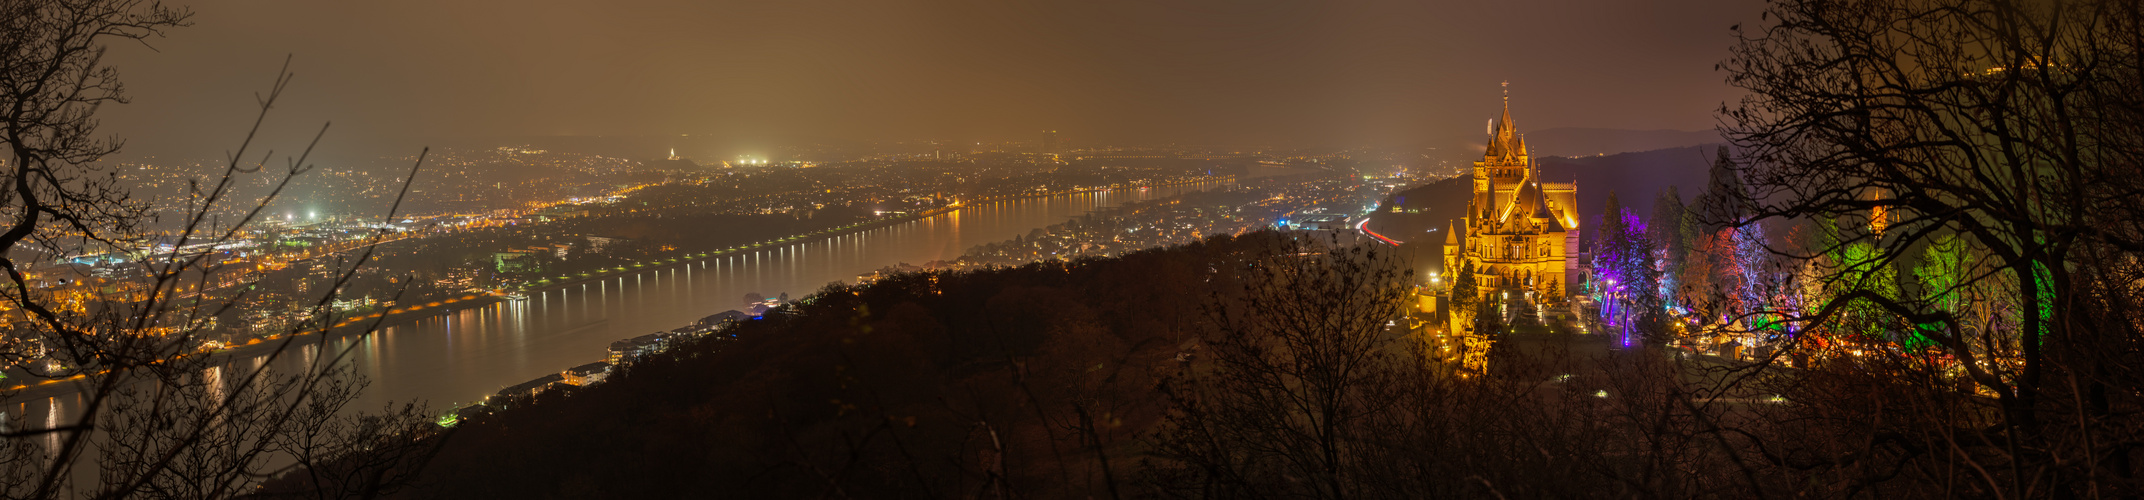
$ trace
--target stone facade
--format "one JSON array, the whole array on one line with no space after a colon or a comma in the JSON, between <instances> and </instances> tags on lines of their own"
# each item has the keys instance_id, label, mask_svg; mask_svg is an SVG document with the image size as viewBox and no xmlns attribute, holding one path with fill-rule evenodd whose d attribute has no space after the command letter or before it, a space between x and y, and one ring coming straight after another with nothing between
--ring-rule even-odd
<instances>
[{"instance_id":1,"label":"stone facade","mask_svg":"<svg viewBox=\"0 0 2144 500\"><path fill-rule=\"evenodd\" d=\"M1474 188L1466 216L1447 229L1443 256L1446 275L1456 277L1463 266L1472 264L1477 284L1474 290L1452 290L1452 294L1471 293L1480 299L1507 292L1516 298L1529 292L1536 303L1551 304L1562 303L1579 271L1577 189L1575 184L1544 181L1513 123L1507 93L1502 116L1491 134L1483 159L1475 162L1472 176Z\"/></svg>"}]
</instances>

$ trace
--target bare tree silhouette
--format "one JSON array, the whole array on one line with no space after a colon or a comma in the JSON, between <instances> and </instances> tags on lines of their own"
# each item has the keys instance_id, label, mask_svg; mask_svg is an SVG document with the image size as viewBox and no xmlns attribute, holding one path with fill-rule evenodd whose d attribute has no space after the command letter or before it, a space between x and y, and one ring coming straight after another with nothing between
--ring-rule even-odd
<instances>
[{"instance_id":1,"label":"bare tree silhouette","mask_svg":"<svg viewBox=\"0 0 2144 500\"><path fill-rule=\"evenodd\" d=\"M245 294L212 293L210 284L238 267L209 248L232 241L297 178L314 169L309 157L326 128L301 150L271 169L272 151L257 153L256 136L292 79L288 63L258 100L259 114L219 176L193 182L183 212L157 212L149 200L135 198L111 168L96 162L119 150L119 140L97 136L96 111L105 104L126 102L118 70L102 61L108 42L144 42L187 23L191 12L142 0L23 0L0 3L0 146L7 148L0 169L9 183L0 196L0 269L6 270L7 286L0 287L1 359L51 383L68 383L82 394L76 421L53 427L0 431L7 496L45 498L68 495L206 498L242 495L267 478L303 468L320 495L379 493L394 486L421 446L437 442L421 407L405 406L368 416L352 416L345 408L365 385L342 364L349 351L299 345L300 337L338 322L329 303L373 250L369 245L344 262L339 278L312 305L309 315L265 347L264 362L249 367L199 350L221 315ZM108 252L131 255L140 277L99 291L47 287L39 278L64 278L74 271L60 258ZM262 175L274 189L256 200L235 195L237 183ZM271 371L280 359L303 354L299 370ZM58 448L41 454L33 439L57 435Z\"/></svg>"},{"instance_id":2,"label":"bare tree silhouette","mask_svg":"<svg viewBox=\"0 0 2144 500\"><path fill-rule=\"evenodd\" d=\"M2143 13L2130 1L1892 0L1850 1L1778 0L1761 29L1746 31L1723 68L1750 96L1721 113L1736 147L1742 188L1726 194L1743 210L1706 221L1749 228L1767 220L1802 225L1808 237L1768 245L1801 281L1803 303L1785 301L1745 313L1791 320L1807 348L1828 347L1838 362L1801 380L1823 390L1785 388L1807 402L1796 423L1828 422L1833 442L1862 442L1868 449L1848 451L1807 442L1774 442L1801 458L1782 455L1781 465L1839 471L1839 492L1866 491L1899 476L1921 485L1943 485L1952 494L2011 496L2136 494L2134 465L2137 351L2134 268L2144 244L2139 118Z\"/></svg>"}]
</instances>

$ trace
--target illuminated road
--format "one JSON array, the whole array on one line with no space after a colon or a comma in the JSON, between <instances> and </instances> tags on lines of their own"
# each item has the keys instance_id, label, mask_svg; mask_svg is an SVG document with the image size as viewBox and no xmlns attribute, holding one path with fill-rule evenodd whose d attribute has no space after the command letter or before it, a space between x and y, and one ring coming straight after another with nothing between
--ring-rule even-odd
<instances>
[{"instance_id":1,"label":"illuminated road","mask_svg":"<svg viewBox=\"0 0 2144 500\"><path fill-rule=\"evenodd\" d=\"M1361 220L1356 225L1356 229L1377 239L1388 244L1398 246L1403 243L1369 229L1367 225L1370 220L1370 216L1363 216Z\"/></svg>"}]
</instances>

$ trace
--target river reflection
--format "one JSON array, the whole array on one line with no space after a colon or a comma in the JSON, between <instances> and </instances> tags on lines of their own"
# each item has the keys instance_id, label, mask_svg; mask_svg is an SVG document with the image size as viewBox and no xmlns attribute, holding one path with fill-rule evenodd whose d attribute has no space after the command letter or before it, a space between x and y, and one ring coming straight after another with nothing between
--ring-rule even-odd
<instances>
[{"instance_id":1,"label":"river reflection","mask_svg":"<svg viewBox=\"0 0 2144 500\"><path fill-rule=\"evenodd\" d=\"M297 355L285 356L276 363L304 363L354 346L347 361L372 382L354 409L377 411L390 401L425 400L438 410L479 400L503 387L604 358L609 342L683 326L702 317L741 307L746 293L803 297L834 281L852 281L858 276L889 265L952 259L974 245L1008 239L1095 209L1186 192L1229 187L1233 183L1217 182L1183 187L1117 190L980 204L938 216L857 233L812 240L750 253L699 260L530 293L527 299L458 310L393 327L366 338L306 338ZM55 426L70 422L80 402L76 394L9 402L7 421L12 426ZM265 360L258 357L234 361L235 366L254 367Z\"/></svg>"}]
</instances>

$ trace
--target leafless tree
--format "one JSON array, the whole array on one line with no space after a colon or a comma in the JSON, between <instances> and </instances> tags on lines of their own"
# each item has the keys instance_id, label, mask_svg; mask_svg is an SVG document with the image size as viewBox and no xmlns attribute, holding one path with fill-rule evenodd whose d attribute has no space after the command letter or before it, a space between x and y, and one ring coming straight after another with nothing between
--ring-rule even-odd
<instances>
[{"instance_id":1,"label":"leafless tree","mask_svg":"<svg viewBox=\"0 0 2144 500\"><path fill-rule=\"evenodd\" d=\"M1364 466L1362 449L1386 436L1366 425L1383 412L1393 411L1402 377L1421 368L1416 348L1403 342L1404 329L1387 326L1404 316L1403 304L1414 278L1391 248L1327 236L1264 233L1271 250L1228 271L1244 277L1241 291L1216 291L1205 312L1211 329L1200 338L1206 360L1166 387L1174 411L1156 440L1158 454L1175 475L1173 488L1202 487L1207 495L1234 496L1297 495L1331 498L1360 496L1357 469Z\"/></svg>"},{"instance_id":2,"label":"leafless tree","mask_svg":"<svg viewBox=\"0 0 2144 500\"><path fill-rule=\"evenodd\" d=\"M299 338L337 323L329 303L372 250L360 251L310 309L310 315L263 348L265 361L251 366L200 351L218 316L243 296L212 291L215 280L237 270L215 252L191 250L230 242L293 181L309 171L313 142L272 169L254 138L292 79L287 66L258 98L260 114L219 175L194 182L183 212L157 212L150 200L135 198L111 166L97 163L119 150L119 140L98 136L95 112L104 104L126 102L118 71L102 59L110 42L145 42L186 24L191 12L145 0L7 0L0 3L0 144L6 156L0 162L8 186L0 191L0 267L7 275L0 297L5 330L0 339L0 360L50 382L70 385L82 395L75 421L54 427L0 431L0 469L7 496L41 498L72 495L205 498L241 495L272 476L304 468L322 495L379 493L395 479L410 446L433 432L421 410L405 407L369 417L351 417L345 408L364 384L343 366L348 351L298 344ZM47 286L48 281L66 283L75 271L60 258L103 253L130 254L140 276L101 289ZM265 176L273 190L256 200L236 194L238 183ZM38 454L33 440L55 437L59 446ZM276 372L277 360L301 355L296 368ZM351 473L360 480L325 476Z\"/></svg>"},{"instance_id":3,"label":"leafless tree","mask_svg":"<svg viewBox=\"0 0 2144 500\"><path fill-rule=\"evenodd\" d=\"M2136 404L2136 315L2116 308L2132 302L2137 289L2109 274L2133 265L2144 246L2139 230L2144 180L2139 180L2144 42L2139 4L2121 0L1775 0L1762 27L1745 32L1723 68L1750 96L1722 113L1738 150L1745 211L1729 224L1751 225L1767 219L1814 225L1826 234L1807 246L1774 245L1774 252L1803 264L1816 301L1795 309L1765 311L1794 318L1806 336L1843 340L1866 359L1841 361L1803 381L1836 390L1804 391L1804 421L1843 422L1826 432L1867 437L1868 453L1845 454L1797 445L1809 460L1777 462L1857 476L1833 492L1862 491L1901 477L1963 495L2135 494ZM1932 262L1942 267L1911 284L1892 278Z\"/></svg>"}]
</instances>

